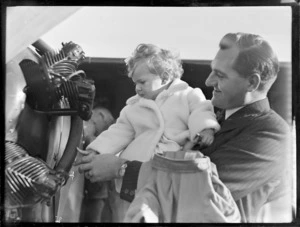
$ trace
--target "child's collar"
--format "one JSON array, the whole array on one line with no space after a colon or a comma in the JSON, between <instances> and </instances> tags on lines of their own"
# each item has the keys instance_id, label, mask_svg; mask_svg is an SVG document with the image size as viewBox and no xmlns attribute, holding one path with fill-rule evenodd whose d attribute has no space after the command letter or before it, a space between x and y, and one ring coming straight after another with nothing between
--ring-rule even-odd
<instances>
[{"instance_id":1,"label":"child's collar","mask_svg":"<svg viewBox=\"0 0 300 227\"><path fill-rule=\"evenodd\" d=\"M175 92L183 90L187 88L188 86L188 84L180 79L175 79L175 81L174 79L172 83L171 81L171 84L168 89L167 89L163 91L157 96L156 100L163 99L173 95Z\"/></svg>"}]
</instances>

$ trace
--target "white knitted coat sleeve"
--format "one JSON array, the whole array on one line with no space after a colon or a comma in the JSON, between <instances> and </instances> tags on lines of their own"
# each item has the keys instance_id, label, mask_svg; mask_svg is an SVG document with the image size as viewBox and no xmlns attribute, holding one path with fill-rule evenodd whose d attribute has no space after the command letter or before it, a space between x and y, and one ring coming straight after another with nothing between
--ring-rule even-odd
<instances>
[{"instance_id":1,"label":"white knitted coat sleeve","mask_svg":"<svg viewBox=\"0 0 300 227\"><path fill-rule=\"evenodd\" d=\"M122 110L119 117L116 122L116 123L112 125L105 131L100 134L92 143L88 145L87 149L92 149L102 154L107 153L117 154L128 146L128 145L134 138L135 133L133 128L127 117L127 107L129 106L125 106Z\"/></svg>"},{"instance_id":2,"label":"white knitted coat sleeve","mask_svg":"<svg viewBox=\"0 0 300 227\"><path fill-rule=\"evenodd\" d=\"M190 111L190 115L188 121L188 125L190 133L190 140L193 140L197 133L202 131L202 130L210 128L215 129L216 132L220 129L220 125L218 123L210 100L206 100L206 99L203 93L199 88L195 88L190 91L187 98L188 98L188 102Z\"/></svg>"}]
</instances>

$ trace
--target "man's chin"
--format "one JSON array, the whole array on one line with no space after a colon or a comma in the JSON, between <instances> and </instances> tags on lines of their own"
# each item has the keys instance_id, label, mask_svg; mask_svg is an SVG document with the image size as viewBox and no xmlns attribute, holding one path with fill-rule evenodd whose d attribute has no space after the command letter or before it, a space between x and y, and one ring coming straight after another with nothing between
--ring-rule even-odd
<instances>
[{"instance_id":1,"label":"man's chin","mask_svg":"<svg viewBox=\"0 0 300 227\"><path fill-rule=\"evenodd\" d=\"M211 102L213 106L219 108L220 109L224 109L224 105L225 103L220 100L216 99L213 97L212 96Z\"/></svg>"}]
</instances>

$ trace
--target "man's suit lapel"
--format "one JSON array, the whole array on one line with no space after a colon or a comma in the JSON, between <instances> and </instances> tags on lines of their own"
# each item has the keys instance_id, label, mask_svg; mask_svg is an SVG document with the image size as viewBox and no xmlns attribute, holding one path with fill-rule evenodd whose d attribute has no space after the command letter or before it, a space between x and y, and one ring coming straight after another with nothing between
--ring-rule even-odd
<instances>
[{"instance_id":1,"label":"man's suit lapel","mask_svg":"<svg viewBox=\"0 0 300 227\"><path fill-rule=\"evenodd\" d=\"M228 140L234 140L236 133L238 133L239 129L245 128L246 124L251 124L251 119L257 117L270 110L268 99L265 99L258 101L242 108L233 114L227 119L222 122L221 113L217 114L216 112L217 117L219 115L219 121L221 128L215 135L215 139L213 143L208 147L204 149L198 149L204 154L208 156L212 155L219 147L228 142Z\"/></svg>"},{"instance_id":2,"label":"man's suit lapel","mask_svg":"<svg viewBox=\"0 0 300 227\"><path fill-rule=\"evenodd\" d=\"M237 119L231 118L233 119L228 119L223 122L222 121L221 128L216 134L217 135L225 133L227 133L227 132L232 130L236 128L242 127L247 124L249 123L248 119L238 118Z\"/></svg>"},{"instance_id":3,"label":"man's suit lapel","mask_svg":"<svg viewBox=\"0 0 300 227\"><path fill-rule=\"evenodd\" d=\"M264 99L259 101L258 101L244 107L233 114L227 119L222 122L221 123L221 128L219 132L216 133L220 134L230 131L231 130L237 128L241 128L248 124L249 124L250 120L257 117L270 110L270 106L267 98Z\"/></svg>"}]
</instances>

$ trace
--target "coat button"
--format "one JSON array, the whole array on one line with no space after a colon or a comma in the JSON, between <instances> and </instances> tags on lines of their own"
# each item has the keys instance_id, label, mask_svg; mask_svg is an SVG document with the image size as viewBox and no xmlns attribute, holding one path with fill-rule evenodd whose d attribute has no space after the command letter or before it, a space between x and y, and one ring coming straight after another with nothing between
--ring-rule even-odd
<instances>
[{"instance_id":1,"label":"coat button","mask_svg":"<svg viewBox=\"0 0 300 227\"><path fill-rule=\"evenodd\" d=\"M128 191L130 190L126 189L124 190L125 194L128 194L130 192Z\"/></svg>"}]
</instances>

